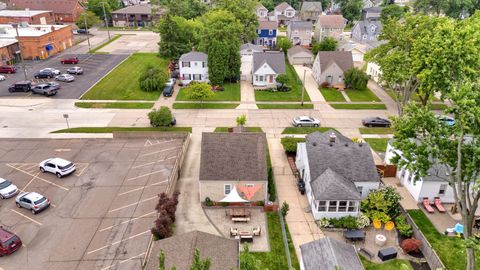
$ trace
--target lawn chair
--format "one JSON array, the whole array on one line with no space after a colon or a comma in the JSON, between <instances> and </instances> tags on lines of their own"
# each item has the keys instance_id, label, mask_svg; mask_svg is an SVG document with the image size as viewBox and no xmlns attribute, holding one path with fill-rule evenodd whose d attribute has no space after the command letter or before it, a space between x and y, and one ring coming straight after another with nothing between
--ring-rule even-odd
<instances>
[{"instance_id":1,"label":"lawn chair","mask_svg":"<svg viewBox=\"0 0 480 270\"><path fill-rule=\"evenodd\" d=\"M425 209L428 213L433 213L435 212L433 208L431 206L428 198L426 197L424 198L423 199L423 205Z\"/></svg>"},{"instance_id":2,"label":"lawn chair","mask_svg":"<svg viewBox=\"0 0 480 270\"><path fill-rule=\"evenodd\" d=\"M256 227L254 228L253 228L252 232L254 236L260 236L261 234L261 227Z\"/></svg>"},{"instance_id":3,"label":"lawn chair","mask_svg":"<svg viewBox=\"0 0 480 270\"><path fill-rule=\"evenodd\" d=\"M446 211L442 204L440 199L439 197L435 197L434 202L435 207L437 208L440 213L445 213Z\"/></svg>"},{"instance_id":4,"label":"lawn chair","mask_svg":"<svg viewBox=\"0 0 480 270\"><path fill-rule=\"evenodd\" d=\"M236 228L232 228L231 226L230 231L230 236L237 236L238 234L238 229Z\"/></svg>"}]
</instances>

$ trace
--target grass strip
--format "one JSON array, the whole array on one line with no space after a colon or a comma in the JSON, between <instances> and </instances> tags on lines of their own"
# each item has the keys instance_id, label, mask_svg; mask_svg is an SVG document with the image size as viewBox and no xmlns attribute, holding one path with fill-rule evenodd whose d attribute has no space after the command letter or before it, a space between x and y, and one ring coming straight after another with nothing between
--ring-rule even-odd
<instances>
[{"instance_id":1,"label":"grass strip","mask_svg":"<svg viewBox=\"0 0 480 270\"><path fill-rule=\"evenodd\" d=\"M346 102L345 98L344 97L341 92L336 89L332 88L320 88L320 90L319 90L327 102Z\"/></svg>"},{"instance_id":2,"label":"grass strip","mask_svg":"<svg viewBox=\"0 0 480 270\"><path fill-rule=\"evenodd\" d=\"M174 103L172 107L174 109L234 109L240 104L236 103Z\"/></svg>"},{"instance_id":3,"label":"grass strip","mask_svg":"<svg viewBox=\"0 0 480 270\"><path fill-rule=\"evenodd\" d=\"M101 102L77 102L76 101L75 106L81 108L102 108L107 109L107 108L128 109L149 109L153 107L154 103L152 102L116 102L105 103Z\"/></svg>"},{"instance_id":4,"label":"grass strip","mask_svg":"<svg viewBox=\"0 0 480 270\"><path fill-rule=\"evenodd\" d=\"M313 104L304 104L303 106L300 104L284 104L272 103L270 104L257 104L257 107L260 109L312 109L314 108Z\"/></svg>"},{"instance_id":5,"label":"grass strip","mask_svg":"<svg viewBox=\"0 0 480 270\"><path fill-rule=\"evenodd\" d=\"M394 130L393 128L375 127L370 127L366 128L359 128L360 135L361 134L393 134Z\"/></svg>"},{"instance_id":6,"label":"grass strip","mask_svg":"<svg viewBox=\"0 0 480 270\"><path fill-rule=\"evenodd\" d=\"M385 110L386 108L385 104L381 103L377 104L355 104L347 103L345 104L329 104L332 108L336 109L355 110Z\"/></svg>"},{"instance_id":7,"label":"grass strip","mask_svg":"<svg viewBox=\"0 0 480 270\"><path fill-rule=\"evenodd\" d=\"M261 127L246 127L247 132L256 132L263 133L263 131ZM214 131L215 132L228 132L229 127L216 127Z\"/></svg>"},{"instance_id":8,"label":"grass strip","mask_svg":"<svg viewBox=\"0 0 480 270\"><path fill-rule=\"evenodd\" d=\"M384 153L386 152L388 141L391 139L385 138L366 138L362 140L365 140L375 152Z\"/></svg>"}]
</instances>

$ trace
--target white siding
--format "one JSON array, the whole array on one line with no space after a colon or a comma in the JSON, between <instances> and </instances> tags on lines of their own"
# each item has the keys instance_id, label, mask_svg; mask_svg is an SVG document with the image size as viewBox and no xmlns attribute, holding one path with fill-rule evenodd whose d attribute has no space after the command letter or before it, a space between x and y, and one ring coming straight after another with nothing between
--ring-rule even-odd
<instances>
[{"instance_id":1,"label":"white siding","mask_svg":"<svg viewBox=\"0 0 480 270\"><path fill-rule=\"evenodd\" d=\"M276 79L275 81L277 75L275 71L267 64L266 63L260 67L255 71L251 71L253 72L252 78L253 84L255 86L265 86L272 85L276 84Z\"/></svg>"},{"instance_id":2,"label":"white siding","mask_svg":"<svg viewBox=\"0 0 480 270\"><path fill-rule=\"evenodd\" d=\"M381 71L380 66L375 63L369 62L367 64L367 75L370 75L373 80L378 83L379 83L381 75Z\"/></svg>"},{"instance_id":3,"label":"white siding","mask_svg":"<svg viewBox=\"0 0 480 270\"><path fill-rule=\"evenodd\" d=\"M182 79L181 80L183 84L186 84L194 80L194 75L201 75L201 79L196 79L196 81L203 82L208 82L208 69L207 62L205 62L205 67L203 67L203 62L199 61L190 61L190 67L183 67L183 63L181 60L179 63L179 67L180 75ZM188 78L188 75L190 75L190 78Z\"/></svg>"}]
</instances>

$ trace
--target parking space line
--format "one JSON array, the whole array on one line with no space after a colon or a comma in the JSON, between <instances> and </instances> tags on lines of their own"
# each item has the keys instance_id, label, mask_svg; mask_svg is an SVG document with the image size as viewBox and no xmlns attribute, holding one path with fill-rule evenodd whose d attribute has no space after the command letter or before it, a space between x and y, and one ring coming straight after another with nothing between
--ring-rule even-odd
<instances>
[{"instance_id":1,"label":"parking space line","mask_svg":"<svg viewBox=\"0 0 480 270\"><path fill-rule=\"evenodd\" d=\"M163 180L165 181L162 181L155 183L145 186L133 189L134 190L130 190L122 193L120 193L116 196L121 196L129 193L141 190L145 188L155 186L155 185L159 185L163 183L168 182L168 180Z\"/></svg>"},{"instance_id":2,"label":"parking space line","mask_svg":"<svg viewBox=\"0 0 480 270\"><path fill-rule=\"evenodd\" d=\"M146 252L144 252L142 253L127 259L121 261L117 264L114 264L107 267L102 268L101 270L106 270L118 265L119 264L121 264L142 256L146 254Z\"/></svg>"},{"instance_id":3,"label":"parking space line","mask_svg":"<svg viewBox=\"0 0 480 270\"><path fill-rule=\"evenodd\" d=\"M152 155L163 152L176 149L179 148L181 148L181 146L176 146L178 147L174 147L161 150L152 152L145 154L139 156L142 157Z\"/></svg>"},{"instance_id":4,"label":"parking space line","mask_svg":"<svg viewBox=\"0 0 480 270\"><path fill-rule=\"evenodd\" d=\"M52 182L37 176L36 178L40 180L50 184L59 188L63 189L67 191L69 191L69 189L60 185L56 184ZM36 176L28 172L21 169L15 167L9 164L6 164L6 166L10 167L24 173L33 177Z\"/></svg>"},{"instance_id":5,"label":"parking space line","mask_svg":"<svg viewBox=\"0 0 480 270\"><path fill-rule=\"evenodd\" d=\"M77 163L79 164L83 164L86 166L84 167L83 167L79 173L75 173L75 175L79 177L80 176L82 175L85 170L89 165L89 163Z\"/></svg>"},{"instance_id":6,"label":"parking space line","mask_svg":"<svg viewBox=\"0 0 480 270\"><path fill-rule=\"evenodd\" d=\"M116 245L122 243L122 242L127 241L142 235L148 233L152 231L148 230L143 232L129 237L113 243L109 245L106 245L104 246L91 251L87 252L88 255L96 252L109 247L110 246Z\"/></svg>"},{"instance_id":7,"label":"parking space line","mask_svg":"<svg viewBox=\"0 0 480 270\"><path fill-rule=\"evenodd\" d=\"M40 226L43 224L39 222L19 212L13 209L9 209L12 211L15 213L16 213L21 216L35 223Z\"/></svg>"},{"instance_id":8,"label":"parking space line","mask_svg":"<svg viewBox=\"0 0 480 270\"><path fill-rule=\"evenodd\" d=\"M149 173L141 175L127 179L127 181L129 181L141 178L147 176L161 172L166 170L168 169L163 169Z\"/></svg>"},{"instance_id":9,"label":"parking space line","mask_svg":"<svg viewBox=\"0 0 480 270\"><path fill-rule=\"evenodd\" d=\"M137 205L141 203L146 202L150 200L152 200L156 198L158 198L158 196L154 196L137 202L135 203L130 204L114 209L109 211L109 213L124 209L125 208L131 207L132 206Z\"/></svg>"},{"instance_id":10,"label":"parking space line","mask_svg":"<svg viewBox=\"0 0 480 270\"><path fill-rule=\"evenodd\" d=\"M173 156L171 157L165 158L161 160L153 161L155 162L150 162L148 163L135 166L132 167L132 169L140 168L141 167L146 166L157 163L159 162L168 160L176 158L178 156Z\"/></svg>"},{"instance_id":11,"label":"parking space line","mask_svg":"<svg viewBox=\"0 0 480 270\"><path fill-rule=\"evenodd\" d=\"M102 232L110 229L114 227L122 225L126 223L130 223L129 222L143 218L153 214L157 212L153 211L151 212L135 218L132 218L128 220L122 222L117 225L113 225L99 230L99 232Z\"/></svg>"},{"instance_id":12,"label":"parking space line","mask_svg":"<svg viewBox=\"0 0 480 270\"><path fill-rule=\"evenodd\" d=\"M33 181L34 180L36 179L40 172L38 172L38 173L33 176L33 177L21 190L25 192L26 189Z\"/></svg>"},{"instance_id":13,"label":"parking space line","mask_svg":"<svg viewBox=\"0 0 480 270\"><path fill-rule=\"evenodd\" d=\"M155 146L161 144L171 142L175 140L173 139L166 141L160 141L157 139L153 142L149 139L148 138L144 145L144 147Z\"/></svg>"}]
</instances>

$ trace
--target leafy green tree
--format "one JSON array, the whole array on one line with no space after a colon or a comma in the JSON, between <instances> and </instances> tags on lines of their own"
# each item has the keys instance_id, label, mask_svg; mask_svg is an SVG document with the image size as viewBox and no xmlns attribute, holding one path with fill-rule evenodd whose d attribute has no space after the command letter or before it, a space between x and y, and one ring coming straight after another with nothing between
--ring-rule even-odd
<instances>
[{"instance_id":1,"label":"leafy green tree","mask_svg":"<svg viewBox=\"0 0 480 270\"><path fill-rule=\"evenodd\" d=\"M197 17L202 16L209 8L207 4L203 3L199 0L155 0L151 3L157 4L167 9L167 14L184 17L186 19L193 19Z\"/></svg>"},{"instance_id":2,"label":"leafy green tree","mask_svg":"<svg viewBox=\"0 0 480 270\"><path fill-rule=\"evenodd\" d=\"M277 41L276 46L281 49L284 53L286 56L288 49L290 49L292 47L292 43L287 37L281 36L279 37L277 37Z\"/></svg>"},{"instance_id":3,"label":"leafy green tree","mask_svg":"<svg viewBox=\"0 0 480 270\"><path fill-rule=\"evenodd\" d=\"M163 88L165 83L168 79L168 76L165 71L164 71L152 66L150 66L145 69L144 73L140 76L139 80L140 89L147 92L161 91Z\"/></svg>"},{"instance_id":4,"label":"leafy green tree","mask_svg":"<svg viewBox=\"0 0 480 270\"><path fill-rule=\"evenodd\" d=\"M98 16L96 16L96 14L91 11L87 11L83 13L81 13L76 22L76 25L81 29L91 28L92 26L97 24L100 23L100 20ZM86 25L85 22L85 18L86 20Z\"/></svg>"},{"instance_id":5,"label":"leafy green tree","mask_svg":"<svg viewBox=\"0 0 480 270\"><path fill-rule=\"evenodd\" d=\"M420 12L429 13L433 13L437 15L441 14L448 8L450 0L416 0L413 6L415 11Z\"/></svg>"},{"instance_id":6,"label":"leafy green tree","mask_svg":"<svg viewBox=\"0 0 480 270\"><path fill-rule=\"evenodd\" d=\"M336 39L331 37L326 37L320 42L314 44L312 49L312 53L315 55L320 51L335 51L337 48L338 43Z\"/></svg>"},{"instance_id":7,"label":"leafy green tree","mask_svg":"<svg viewBox=\"0 0 480 270\"><path fill-rule=\"evenodd\" d=\"M150 124L154 127L166 126L170 126L173 119L172 113L171 112L169 108L165 106L161 106L157 111L157 109L153 109L152 111L148 113L149 121L150 119Z\"/></svg>"},{"instance_id":8,"label":"leafy green tree","mask_svg":"<svg viewBox=\"0 0 480 270\"><path fill-rule=\"evenodd\" d=\"M279 74L276 78L276 82L281 84L281 88L283 88L286 83L288 83L288 78L286 74Z\"/></svg>"},{"instance_id":9,"label":"leafy green tree","mask_svg":"<svg viewBox=\"0 0 480 270\"><path fill-rule=\"evenodd\" d=\"M322 9L325 10L331 6L332 0L323 0L319 1L322 3Z\"/></svg>"},{"instance_id":10,"label":"leafy green tree","mask_svg":"<svg viewBox=\"0 0 480 270\"><path fill-rule=\"evenodd\" d=\"M240 116L239 115L236 119L236 122L238 126L244 126L246 123L247 119L245 114L244 114Z\"/></svg>"},{"instance_id":11,"label":"leafy green tree","mask_svg":"<svg viewBox=\"0 0 480 270\"><path fill-rule=\"evenodd\" d=\"M157 32L158 31L160 35L159 50L159 54L164 57L171 59L178 59L181 54L191 51L193 47L197 47L199 34L202 28L202 26L200 22L192 20L188 20L179 16L172 16L168 14L159 21Z\"/></svg>"},{"instance_id":12,"label":"leafy green tree","mask_svg":"<svg viewBox=\"0 0 480 270\"><path fill-rule=\"evenodd\" d=\"M195 249L194 257L190 267L189 270L210 270L211 260L210 258L203 259L200 257L200 253L198 249Z\"/></svg>"},{"instance_id":13,"label":"leafy green tree","mask_svg":"<svg viewBox=\"0 0 480 270\"><path fill-rule=\"evenodd\" d=\"M393 121L395 130L393 146L402 152L402 156L397 156L392 160L399 168L406 168L414 173L416 181L428 174L428 170L435 164L444 168L447 172L439 176L449 183L453 190L454 197L464 224L464 237L467 244L471 240L473 224L480 197L480 169L480 87L477 78L473 82L466 80L457 84L446 92L445 98L452 105L443 112L448 113L454 117L456 123L452 126L447 126L436 118L429 105L425 107L416 106L413 102L407 106L403 115ZM465 245L467 256L467 264L465 269L470 270L476 269L474 245Z\"/></svg>"},{"instance_id":14,"label":"leafy green tree","mask_svg":"<svg viewBox=\"0 0 480 270\"><path fill-rule=\"evenodd\" d=\"M363 7L363 1L361 0L339 0L341 12L342 12L343 17L347 19L350 24L354 21L361 19L361 15Z\"/></svg>"},{"instance_id":15,"label":"leafy green tree","mask_svg":"<svg viewBox=\"0 0 480 270\"><path fill-rule=\"evenodd\" d=\"M89 11L91 11L96 14L96 16L102 19L103 22L105 16L104 15L103 3L105 3L105 13L107 17L107 20L111 21L111 12L120 9L122 6L120 1L116 0L89 0L87 4L87 7Z\"/></svg>"},{"instance_id":16,"label":"leafy green tree","mask_svg":"<svg viewBox=\"0 0 480 270\"><path fill-rule=\"evenodd\" d=\"M271 11L275 8L273 0L260 0L260 2L266 9L267 7L267 10Z\"/></svg>"},{"instance_id":17,"label":"leafy green tree","mask_svg":"<svg viewBox=\"0 0 480 270\"><path fill-rule=\"evenodd\" d=\"M240 32L240 35L242 42L249 42L253 40L257 35L256 30L258 26L258 20L255 12L256 10L256 6L258 2L255 0L215 0L215 9L222 9L228 11L233 14L236 19L241 22L242 28Z\"/></svg>"},{"instance_id":18,"label":"leafy green tree","mask_svg":"<svg viewBox=\"0 0 480 270\"><path fill-rule=\"evenodd\" d=\"M214 94L209 84L205 82L200 83L198 82L191 82L187 87L183 88L183 90L188 98L201 101L202 102L206 99L210 97Z\"/></svg>"},{"instance_id":19,"label":"leafy green tree","mask_svg":"<svg viewBox=\"0 0 480 270\"><path fill-rule=\"evenodd\" d=\"M290 211L289 205L285 200L282 205L280 210L283 217L284 218L288 215L289 209Z\"/></svg>"},{"instance_id":20,"label":"leafy green tree","mask_svg":"<svg viewBox=\"0 0 480 270\"><path fill-rule=\"evenodd\" d=\"M369 193L367 197L361 203L361 210L372 220L378 219L379 220L385 220L387 221L399 215L400 213L400 201L401 197L393 187L387 186L378 189Z\"/></svg>"},{"instance_id":21,"label":"leafy green tree","mask_svg":"<svg viewBox=\"0 0 480 270\"><path fill-rule=\"evenodd\" d=\"M360 90L365 90L367 87L368 80L369 78L367 74L363 71L357 68L353 67L344 72L345 82L346 86L353 89Z\"/></svg>"},{"instance_id":22,"label":"leafy green tree","mask_svg":"<svg viewBox=\"0 0 480 270\"><path fill-rule=\"evenodd\" d=\"M386 6L382 9L380 19L383 24L385 24L386 23L388 19L392 19L397 20L403 17L406 12L408 12L408 6L403 7L395 4L391 4Z\"/></svg>"},{"instance_id":23,"label":"leafy green tree","mask_svg":"<svg viewBox=\"0 0 480 270\"><path fill-rule=\"evenodd\" d=\"M249 245L245 242L243 245L243 252L240 253L240 270L261 270L260 265L262 264L256 258L250 251L249 249Z\"/></svg>"}]
</instances>

